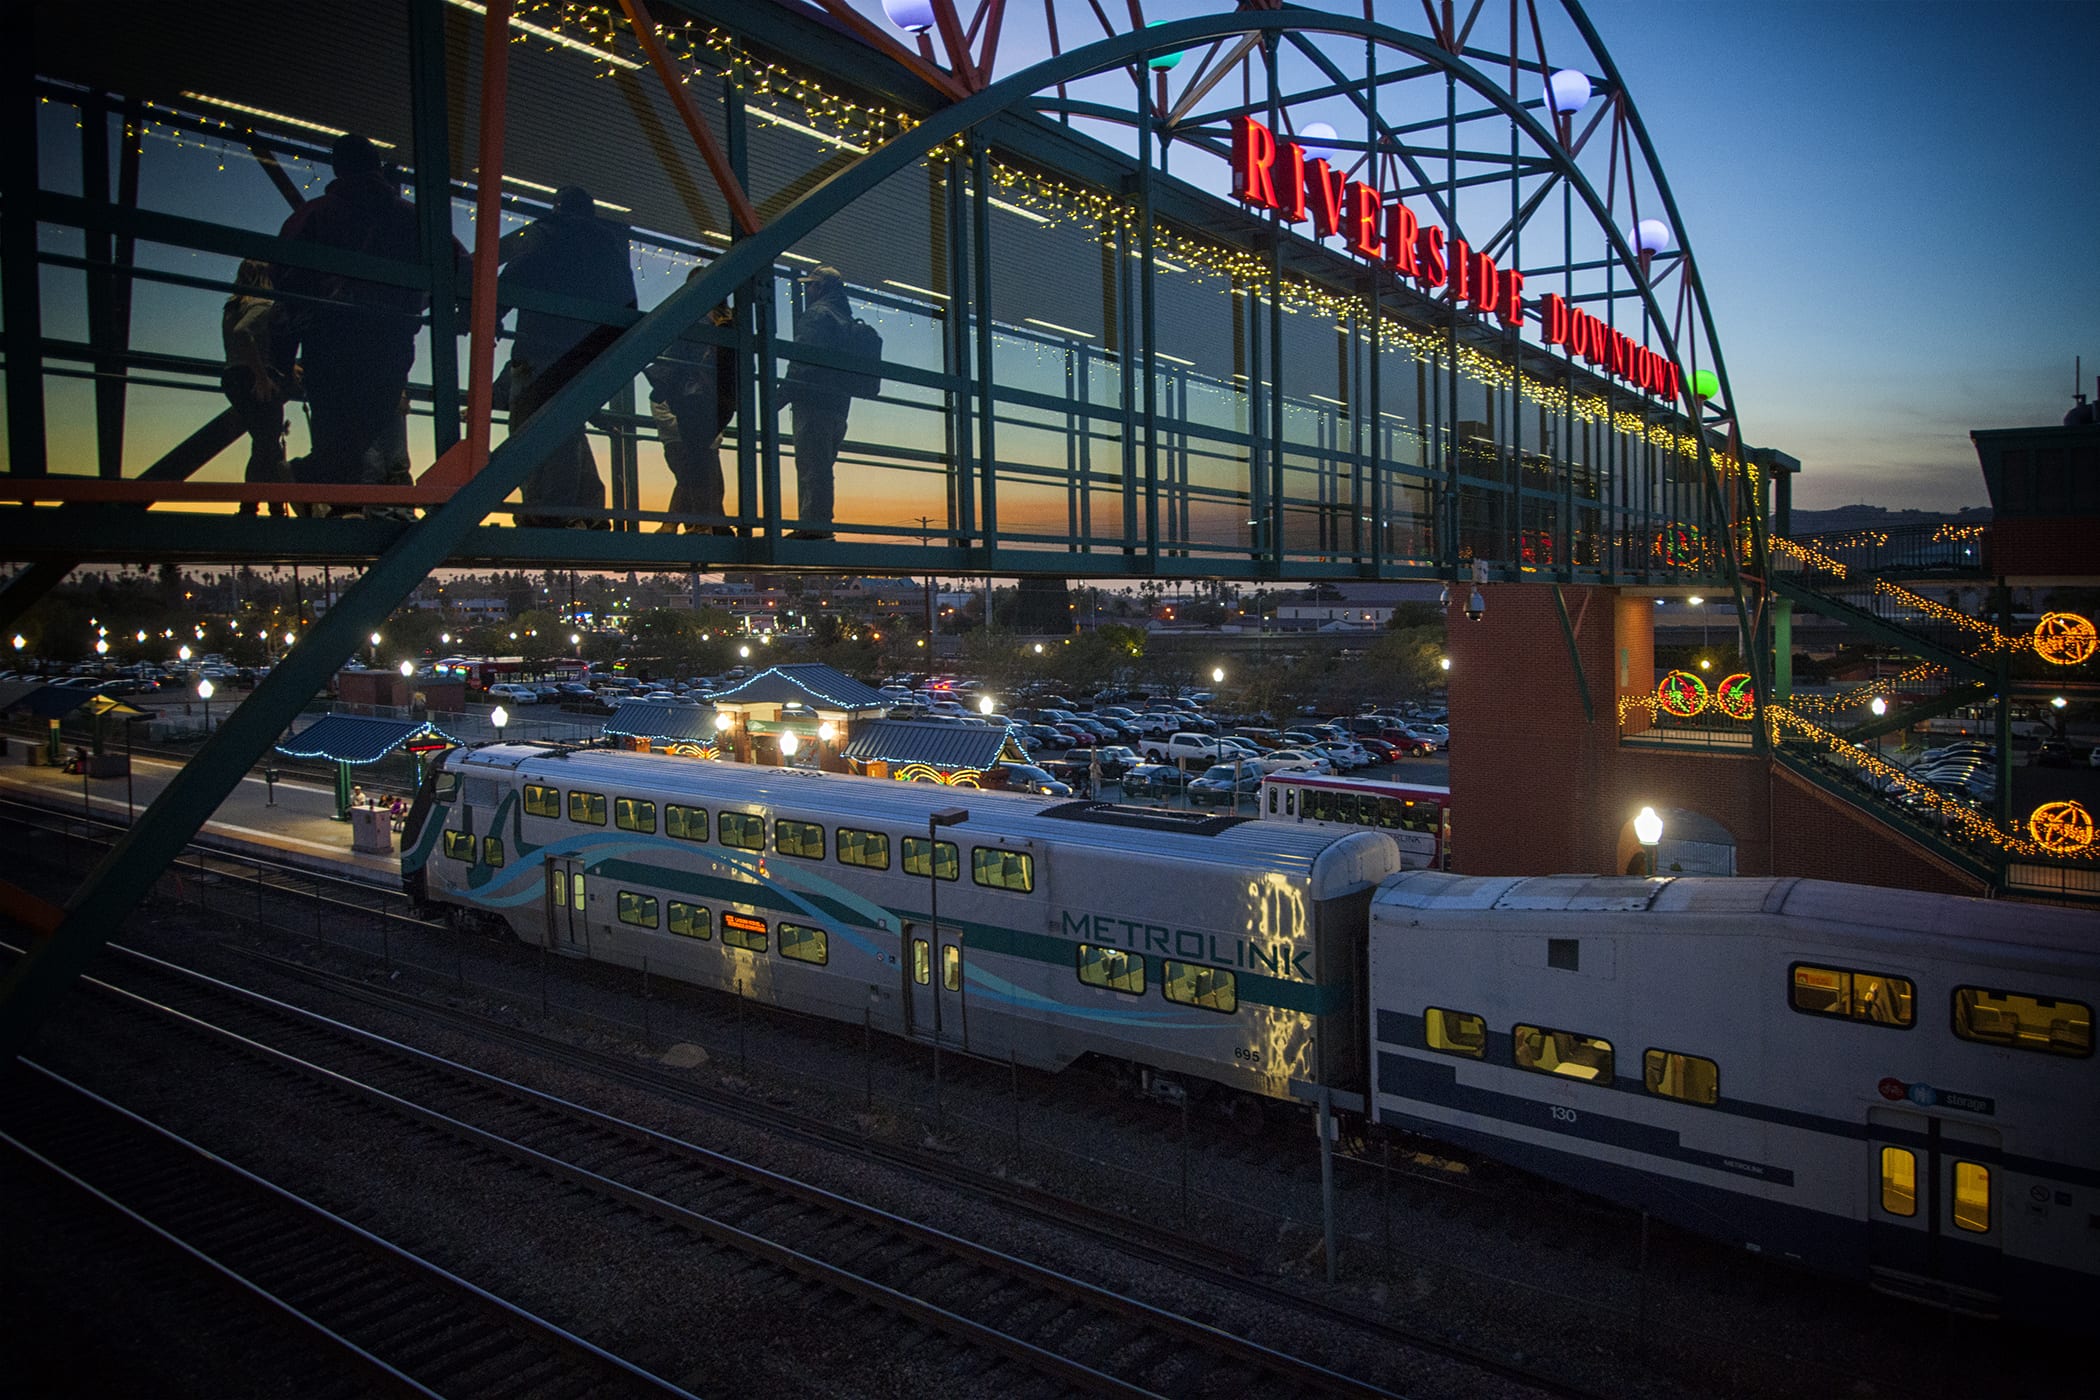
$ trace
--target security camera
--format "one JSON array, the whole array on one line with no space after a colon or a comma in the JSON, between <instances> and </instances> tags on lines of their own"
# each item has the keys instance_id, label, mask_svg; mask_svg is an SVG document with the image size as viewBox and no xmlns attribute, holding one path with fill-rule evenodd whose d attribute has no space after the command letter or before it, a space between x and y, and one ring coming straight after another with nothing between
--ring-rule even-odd
<instances>
[{"instance_id":1,"label":"security camera","mask_svg":"<svg viewBox=\"0 0 2100 1400\"><path fill-rule=\"evenodd\" d=\"M1486 605L1484 597L1479 589L1475 588L1471 592L1465 607L1465 613L1467 618L1472 621L1478 621L1484 616Z\"/></svg>"}]
</instances>

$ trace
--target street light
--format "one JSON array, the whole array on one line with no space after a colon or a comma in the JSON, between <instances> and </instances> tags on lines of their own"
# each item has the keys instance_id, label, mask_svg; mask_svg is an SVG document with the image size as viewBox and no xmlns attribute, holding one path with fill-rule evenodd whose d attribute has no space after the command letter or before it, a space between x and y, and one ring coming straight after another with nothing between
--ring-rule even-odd
<instances>
[{"instance_id":1,"label":"street light","mask_svg":"<svg viewBox=\"0 0 2100 1400\"><path fill-rule=\"evenodd\" d=\"M1439 659L1439 666L1441 670L1447 672L1452 669L1452 660L1447 656Z\"/></svg>"},{"instance_id":2,"label":"street light","mask_svg":"<svg viewBox=\"0 0 2100 1400\"><path fill-rule=\"evenodd\" d=\"M496 734L496 742L500 743L502 739L502 732L510 717L506 709L500 704L493 708L490 714L490 720Z\"/></svg>"},{"instance_id":3,"label":"street light","mask_svg":"<svg viewBox=\"0 0 2100 1400\"><path fill-rule=\"evenodd\" d=\"M941 942L938 909L938 887L937 833L940 828L961 825L969 820L969 809L957 807L933 810L928 815L928 840L927 863L929 883L929 921L931 928L931 946L934 1016L934 1069L937 1129L942 1123L942 1107L940 1095L942 1024L942 991L947 990L960 991L960 949L958 944L956 987L947 987L945 959Z\"/></svg>"},{"instance_id":4,"label":"street light","mask_svg":"<svg viewBox=\"0 0 2100 1400\"><path fill-rule=\"evenodd\" d=\"M980 715L989 716L994 713L996 706L994 698L988 694L980 697L978 704Z\"/></svg>"},{"instance_id":5,"label":"street light","mask_svg":"<svg viewBox=\"0 0 2100 1400\"><path fill-rule=\"evenodd\" d=\"M781 734L778 740L779 752L784 760L791 760L799 747L799 736L790 730Z\"/></svg>"},{"instance_id":6,"label":"street light","mask_svg":"<svg viewBox=\"0 0 2100 1400\"><path fill-rule=\"evenodd\" d=\"M415 667L412 661L405 660L400 663L398 670L404 678L412 678L415 673Z\"/></svg>"},{"instance_id":7,"label":"street light","mask_svg":"<svg viewBox=\"0 0 2100 1400\"><path fill-rule=\"evenodd\" d=\"M207 676L198 680L196 692L204 705L204 725L208 738L211 730L210 720L209 701L215 691L211 681Z\"/></svg>"},{"instance_id":8,"label":"street light","mask_svg":"<svg viewBox=\"0 0 2100 1400\"><path fill-rule=\"evenodd\" d=\"M1659 844L1663 829L1663 821L1652 806L1644 806L1634 819L1635 834L1646 855L1647 874L1652 876L1658 873L1658 860Z\"/></svg>"},{"instance_id":9,"label":"street light","mask_svg":"<svg viewBox=\"0 0 2100 1400\"><path fill-rule=\"evenodd\" d=\"M1225 678L1225 670L1221 667L1214 667L1211 674L1211 678L1214 684L1222 684Z\"/></svg>"},{"instance_id":10,"label":"street light","mask_svg":"<svg viewBox=\"0 0 2100 1400\"><path fill-rule=\"evenodd\" d=\"M749 644L739 645L738 654L740 658L748 660L751 654Z\"/></svg>"},{"instance_id":11,"label":"street light","mask_svg":"<svg viewBox=\"0 0 2100 1400\"><path fill-rule=\"evenodd\" d=\"M179 660L185 663L191 660L192 656L191 648L186 644L179 647L178 652L178 656Z\"/></svg>"}]
</instances>

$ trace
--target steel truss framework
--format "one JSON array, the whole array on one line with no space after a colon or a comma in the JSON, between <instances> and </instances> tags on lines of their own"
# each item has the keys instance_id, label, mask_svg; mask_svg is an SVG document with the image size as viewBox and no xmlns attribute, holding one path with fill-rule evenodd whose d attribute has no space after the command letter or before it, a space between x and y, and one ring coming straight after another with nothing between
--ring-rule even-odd
<instances>
[{"instance_id":1,"label":"steel truss framework","mask_svg":"<svg viewBox=\"0 0 2100 1400\"><path fill-rule=\"evenodd\" d=\"M10 497L34 506L10 553L32 561L0 595L4 624L82 560L172 558L370 561L368 566L61 909L13 901L45 935L0 989L0 1046L9 1052L198 826L366 634L437 565L482 560L683 568L743 565L1073 576L1424 577L1731 585L1747 631L1765 549L1758 488L1735 431L1726 375L1675 208L1623 84L1578 8L1567 6L1604 101L1584 129L1517 92L1551 70L1530 0L1512 0L1507 53L1480 52L1447 5L1420 35L1352 15L1254 10L1132 28L1002 77L990 76L1003 5L989 0L966 32L949 0L935 0L947 66L923 38L916 55L827 0L857 40L783 7L712 0L605 11L600 29L556 29L552 5L523 20L505 0L480 6L478 180L456 179L461 17L443 0L397 0L406 27L420 264L331 251L131 203L142 123L187 121L181 109L43 73L32 6L13 6L4 220ZM200 364L125 349L138 243L297 265L430 294L432 344L467 334L466 365L437 353L423 385L436 464L413 486L257 488L189 481L239 430L219 411L134 478L122 477L126 384L195 385ZM513 20L549 42L608 56L615 34L655 70L714 181L733 233L679 243L703 269L644 313L507 290L502 300L623 326L613 344L492 448L495 355L505 89ZM937 331L935 364L884 359L881 376L939 424L931 450L895 454L935 478L945 517L916 529L840 520L841 541L788 541L776 382L786 362L854 367L786 338L780 285L836 221L914 170L936 193L942 287L904 289ZM1687 375L1710 368L1720 385L1684 416L1181 179L1174 163L1218 161L1232 116L1257 113L1289 133L1294 109L1321 99L1349 104L1362 135L1326 141L1341 162L1463 237L1477 190L1496 190L1495 228L1478 245L1650 344ZM649 534L635 469L635 377L684 341L733 346L742 368L735 458L740 540ZM814 161L769 197L753 198L755 151L784 118L760 116L743 86L692 81L665 41L682 11L712 27L725 72L778 53L890 116L859 143L786 119L852 156ZM1052 224L1060 191L1099 192L1082 232L1101 266L1102 333L1001 313L1012 301L991 216L1020 202L1031 225ZM612 423L613 531L503 529L486 524L535 464L586 424ZM1159 303L1202 250L1215 250L1237 371L1212 375L1161 345ZM262 521L143 509L148 503L291 498L420 505L425 519ZM42 388L51 375L92 377L97 475L54 472ZM41 262L87 275L89 336L74 343L39 333L38 230L79 230L83 252L45 251ZM37 107L55 98L81 110L84 195L39 180ZM1289 348L1317 312L1329 329L1335 395L1293 393ZM1066 492L1066 529L1008 528L1013 498L1048 481ZM286 124L259 119L235 135L285 193ZM1628 241L1641 187L1669 219L1679 251L1642 255ZM1019 343L1062 368L1062 393L1013 386L1000 372ZM470 194L477 208L473 271L456 269L442 210ZM1066 441L1065 461L1020 468L1003 442L1047 427ZM1386 119L1388 95L1430 84L1440 118ZM1411 415L1384 411L1399 364L1420 384ZM1577 159L1602 130L1610 134L1604 191ZM1557 246L1541 257L1522 232L1558 205ZM1507 133L1507 152L1460 146L1487 119ZM1204 52L1176 88L1150 60ZM1225 393L1233 408L1221 423L1192 409L1193 396ZM113 121L124 131L112 194L105 138ZM1224 487L1188 467L1207 454L1228 464ZM160 282L223 289L226 280L159 271ZM1240 516L1246 528L1205 534L1204 514ZM735 308L726 332L700 325L718 301ZM1123 73L1126 102L1099 100ZM1526 16L1535 52L1517 56Z\"/></svg>"}]
</instances>

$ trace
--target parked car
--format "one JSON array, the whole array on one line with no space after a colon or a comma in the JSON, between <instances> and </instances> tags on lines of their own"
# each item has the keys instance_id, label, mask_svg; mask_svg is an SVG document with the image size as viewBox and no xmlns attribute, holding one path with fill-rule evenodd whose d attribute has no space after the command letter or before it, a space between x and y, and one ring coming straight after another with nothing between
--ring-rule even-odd
<instances>
[{"instance_id":1,"label":"parked car","mask_svg":"<svg viewBox=\"0 0 2100 1400\"><path fill-rule=\"evenodd\" d=\"M1207 766L1221 757L1222 751L1219 741L1206 734L1190 731L1180 731L1163 738L1148 738L1142 749L1147 760L1153 763L1185 762L1193 766Z\"/></svg>"},{"instance_id":2,"label":"parked car","mask_svg":"<svg viewBox=\"0 0 2100 1400\"><path fill-rule=\"evenodd\" d=\"M1073 790L1068 784L1055 778L1052 774L1037 766L1003 761L999 766L1007 776L1007 786L1012 790L1056 797L1070 797Z\"/></svg>"},{"instance_id":3,"label":"parked car","mask_svg":"<svg viewBox=\"0 0 2100 1400\"><path fill-rule=\"evenodd\" d=\"M1311 771L1323 774L1331 774L1335 771L1332 762L1323 755L1309 749L1295 748L1287 748L1268 751L1257 760L1265 774L1286 771Z\"/></svg>"},{"instance_id":4,"label":"parked car","mask_svg":"<svg viewBox=\"0 0 2100 1400\"><path fill-rule=\"evenodd\" d=\"M1148 797L1167 798L1183 790L1188 782L1187 776L1174 766L1163 764L1142 764L1125 773L1119 781L1122 794L1127 797Z\"/></svg>"},{"instance_id":5,"label":"parked car","mask_svg":"<svg viewBox=\"0 0 2100 1400\"><path fill-rule=\"evenodd\" d=\"M531 687L519 684L499 682L488 687L487 693L491 701L514 705L537 704L540 699L538 692Z\"/></svg>"},{"instance_id":6,"label":"parked car","mask_svg":"<svg viewBox=\"0 0 2100 1400\"><path fill-rule=\"evenodd\" d=\"M1036 740L1041 748L1048 750L1063 750L1073 747L1073 740L1071 736L1053 725L1042 723L1035 723L1022 726L1022 732Z\"/></svg>"},{"instance_id":7,"label":"parked car","mask_svg":"<svg viewBox=\"0 0 2100 1400\"><path fill-rule=\"evenodd\" d=\"M2045 739L2039 743L2029 759L2031 766L2067 768L2081 765L2090 760L2087 752L2078 748L2067 740Z\"/></svg>"},{"instance_id":8,"label":"parked car","mask_svg":"<svg viewBox=\"0 0 2100 1400\"><path fill-rule=\"evenodd\" d=\"M1107 779L1117 779L1140 765L1141 759L1136 751L1127 746L1116 745L1100 747L1093 752L1099 761L1102 776Z\"/></svg>"},{"instance_id":9,"label":"parked car","mask_svg":"<svg viewBox=\"0 0 2100 1400\"><path fill-rule=\"evenodd\" d=\"M1262 774L1250 765L1239 765L1236 773L1234 764L1220 764L1189 783L1186 790L1191 805L1236 807L1240 801L1250 798L1259 792Z\"/></svg>"}]
</instances>

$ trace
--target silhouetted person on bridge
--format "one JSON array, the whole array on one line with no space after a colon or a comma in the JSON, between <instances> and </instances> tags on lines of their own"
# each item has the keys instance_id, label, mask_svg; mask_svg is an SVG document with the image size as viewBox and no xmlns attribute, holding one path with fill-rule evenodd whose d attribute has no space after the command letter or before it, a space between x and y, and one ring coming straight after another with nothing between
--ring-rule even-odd
<instances>
[{"instance_id":1,"label":"silhouetted person on bridge","mask_svg":"<svg viewBox=\"0 0 2100 1400\"><path fill-rule=\"evenodd\" d=\"M281 367L273 351L273 321L277 318L276 304L267 294L271 289L269 263L250 258L239 265L235 292L227 298L222 315L222 339L226 358L221 377L222 390L250 440L250 450L243 480L250 484L290 482L285 443L287 428L283 406L289 395L289 371ZM272 516L289 515L289 504L272 500L269 509ZM257 502L241 502L238 514L256 515Z\"/></svg>"},{"instance_id":2,"label":"silhouetted person on bridge","mask_svg":"<svg viewBox=\"0 0 2100 1400\"><path fill-rule=\"evenodd\" d=\"M426 296L420 290L280 264L271 278L282 303L282 364L298 351L312 442L310 453L290 464L292 480L304 483L379 485L386 480ZM364 136L345 134L332 147L333 178L323 195L293 213L282 228L283 238L415 264L420 260L416 213L382 169L378 150ZM360 514L358 507L335 507L333 514ZM455 257L465 256L455 240Z\"/></svg>"},{"instance_id":3,"label":"silhouetted person on bridge","mask_svg":"<svg viewBox=\"0 0 2100 1400\"><path fill-rule=\"evenodd\" d=\"M504 289L538 290L611 307L635 308L637 302L625 228L597 216L590 194L579 186L568 186L557 192L550 212L516 234L516 251L507 256L502 279ZM510 425L516 431L619 336L618 327L520 307L510 369ZM518 525L611 528L609 519L575 519L575 510L603 510L606 490L582 426L539 462L522 485Z\"/></svg>"},{"instance_id":4,"label":"silhouetted person on bridge","mask_svg":"<svg viewBox=\"0 0 2100 1400\"><path fill-rule=\"evenodd\" d=\"M681 344L645 371L652 388L651 407L674 486L667 512L673 516L720 516L725 514L725 480L719 452L721 440L737 409L738 385L736 355L733 346ZM731 308L725 301L709 311L709 323L718 328L732 324ZM683 530L729 536L730 527L685 521ZM659 532L678 532L681 523L673 519L658 527ZM705 270L696 265L685 279L690 282Z\"/></svg>"},{"instance_id":5,"label":"silhouetted person on bridge","mask_svg":"<svg viewBox=\"0 0 2100 1400\"><path fill-rule=\"evenodd\" d=\"M852 392L851 378L845 371L796 359L786 374L783 396L791 409L797 475L799 528L788 534L793 539L831 539L834 508L834 467L845 438ZM819 266L802 278L806 301L794 328L796 347L854 353L855 323L840 271L830 266Z\"/></svg>"}]
</instances>

